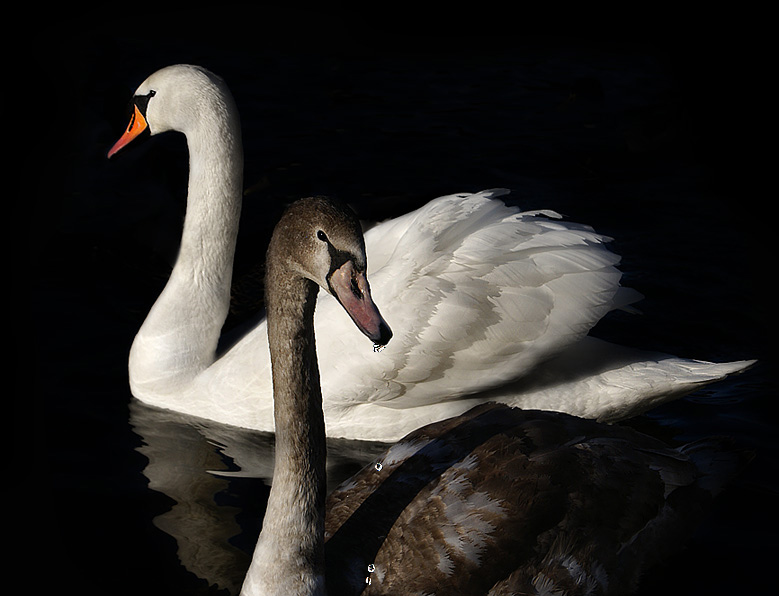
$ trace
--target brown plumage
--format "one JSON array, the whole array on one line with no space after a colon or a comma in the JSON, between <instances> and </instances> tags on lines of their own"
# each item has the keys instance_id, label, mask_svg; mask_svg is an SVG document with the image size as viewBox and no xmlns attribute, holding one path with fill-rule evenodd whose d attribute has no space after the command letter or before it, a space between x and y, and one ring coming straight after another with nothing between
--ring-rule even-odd
<instances>
[{"instance_id":1,"label":"brown plumage","mask_svg":"<svg viewBox=\"0 0 779 596\"><path fill-rule=\"evenodd\" d=\"M706 440L674 450L659 441L628 428L611 426L558 413L521 410L485 403L462 416L414 431L328 497L326 522L328 582L331 594L627 594L634 589L644 570L675 549L695 527L706 504L744 461L725 439Z\"/></svg>"}]
</instances>

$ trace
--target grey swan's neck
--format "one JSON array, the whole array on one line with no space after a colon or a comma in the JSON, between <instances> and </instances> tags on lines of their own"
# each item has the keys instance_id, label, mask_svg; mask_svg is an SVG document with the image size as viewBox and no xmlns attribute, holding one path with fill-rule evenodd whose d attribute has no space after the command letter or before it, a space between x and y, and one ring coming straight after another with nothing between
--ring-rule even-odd
<instances>
[{"instance_id":1,"label":"grey swan's neck","mask_svg":"<svg viewBox=\"0 0 779 596\"><path fill-rule=\"evenodd\" d=\"M179 130L186 135L190 158L187 204L179 252L168 282L153 306L136 337L130 353L129 369L131 386L135 395L178 394L201 372L213 363L221 331L229 309L232 272L241 208L243 172L243 154L239 117L232 97L226 89L215 86L204 92L196 111Z\"/></svg>"},{"instance_id":2,"label":"grey swan's neck","mask_svg":"<svg viewBox=\"0 0 779 596\"><path fill-rule=\"evenodd\" d=\"M325 594L324 565L324 531L326 484L326 450L325 427L314 337L314 309L319 288L317 284L288 270L275 255L273 241L268 252L266 304L274 390L275 440L275 465L271 490L260 536L242 594Z\"/></svg>"}]
</instances>

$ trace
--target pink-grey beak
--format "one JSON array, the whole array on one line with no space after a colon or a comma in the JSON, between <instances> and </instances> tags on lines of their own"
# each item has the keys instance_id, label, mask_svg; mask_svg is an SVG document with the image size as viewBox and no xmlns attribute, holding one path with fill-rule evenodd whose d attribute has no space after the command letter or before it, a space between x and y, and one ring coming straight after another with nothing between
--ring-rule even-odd
<instances>
[{"instance_id":1,"label":"pink-grey beak","mask_svg":"<svg viewBox=\"0 0 779 596\"><path fill-rule=\"evenodd\" d=\"M392 337L392 331L382 317L378 309L371 298L370 289L365 272L356 270L353 261L348 261L332 273L329 279L330 290L350 316L360 331L376 344L382 346L386 345Z\"/></svg>"}]
</instances>

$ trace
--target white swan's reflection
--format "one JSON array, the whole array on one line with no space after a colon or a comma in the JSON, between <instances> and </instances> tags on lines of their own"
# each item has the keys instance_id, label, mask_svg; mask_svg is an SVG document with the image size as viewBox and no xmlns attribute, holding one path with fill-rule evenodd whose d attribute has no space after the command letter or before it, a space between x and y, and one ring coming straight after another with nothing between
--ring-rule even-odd
<instances>
[{"instance_id":1,"label":"white swan's reflection","mask_svg":"<svg viewBox=\"0 0 779 596\"><path fill-rule=\"evenodd\" d=\"M174 501L171 508L153 519L154 526L176 539L178 559L186 569L211 584L237 595L243 581L259 531L273 472L274 444L273 434L238 428L147 405L135 399L130 400L130 424L143 443L136 449L149 460L143 472L149 481L149 488L165 495ZM387 444L337 439L328 441L328 489L332 489L386 449ZM235 483L240 483L240 490L235 490Z\"/></svg>"}]
</instances>

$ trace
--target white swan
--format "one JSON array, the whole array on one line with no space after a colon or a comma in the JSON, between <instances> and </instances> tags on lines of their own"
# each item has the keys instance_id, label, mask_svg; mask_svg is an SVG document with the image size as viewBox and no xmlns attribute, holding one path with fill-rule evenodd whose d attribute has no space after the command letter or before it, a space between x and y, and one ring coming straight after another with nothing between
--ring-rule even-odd
<instances>
[{"instance_id":1,"label":"white swan","mask_svg":"<svg viewBox=\"0 0 779 596\"><path fill-rule=\"evenodd\" d=\"M483 404L463 415L418 430L395 445L325 499L325 426L315 344L314 313L319 286L327 290L344 306L362 332L375 342L388 342L390 333L372 300L365 274L365 257L358 220L339 204L316 198L297 201L281 219L269 246L266 290L276 425L275 469L263 525L241 592L245 596L294 596L372 594L627 594L635 589L644 570L676 548L700 520L702 508L743 465L746 459L721 440L703 440L673 451L657 440L628 429L551 412L523 411L496 404Z\"/></svg>"},{"instance_id":2,"label":"white swan","mask_svg":"<svg viewBox=\"0 0 779 596\"><path fill-rule=\"evenodd\" d=\"M629 416L749 366L749 362L715 364L626 350L584 336L606 312L630 302L633 297L619 285L618 257L604 246L608 240L587 226L561 221L553 211L523 212L507 206L498 198L505 190L443 196L413 212L371 228L365 236L375 294L381 297L396 338L380 354L364 349L357 332L329 295L322 294L316 319L328 435L391 442L423 424L460 414L482 400L474 394L494 388L491 399L522 407L560 410L581 416L614 420ZM130 352L129 371L132 394L146 403L237 426L268 431L273 430L270 369L265 321L260 322L217 360L216 349L229 304L229 291L241 201L242 155L240 124L233 99L223 80L197 66L177 65L155 72L135 91L133 116L126 132L109 153L109 158L139 135L175 130L186 134L190 155L188 198L180 251L169 280L135 338Z\"/></svg>"}]
</instances>

